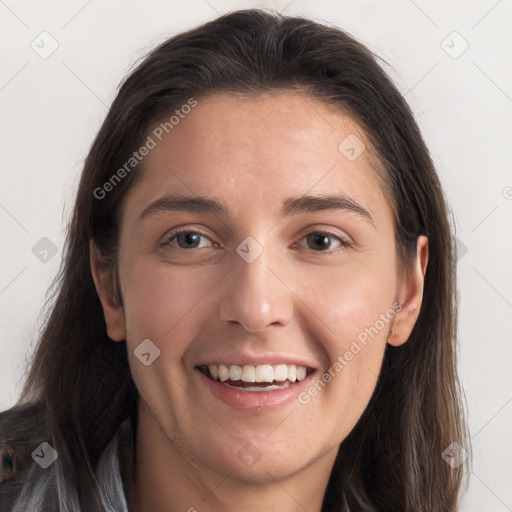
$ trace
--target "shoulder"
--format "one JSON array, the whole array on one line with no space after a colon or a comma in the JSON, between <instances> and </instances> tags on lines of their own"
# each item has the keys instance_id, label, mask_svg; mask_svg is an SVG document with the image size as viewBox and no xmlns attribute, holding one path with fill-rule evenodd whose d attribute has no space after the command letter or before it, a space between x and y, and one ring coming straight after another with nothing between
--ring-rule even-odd
<instances>
[{"instance_id":1,"label":"shoulder","mask_svg":"<svg viewBox=\"0 0 512 512\"><path fill-rule=\"evenodd\" d=\"M42 442L47 440L48 434L44 409L40 402L18 405L0 413L0 511L10 511L22 488L27 479L28 472L35 462L32 455Z\"/></svg>"}]
</instances>

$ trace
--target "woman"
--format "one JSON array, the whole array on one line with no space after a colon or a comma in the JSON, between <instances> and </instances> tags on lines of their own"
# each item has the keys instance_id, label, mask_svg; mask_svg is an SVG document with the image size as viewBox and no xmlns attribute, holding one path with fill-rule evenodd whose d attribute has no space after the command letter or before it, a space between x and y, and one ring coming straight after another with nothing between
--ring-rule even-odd
<instances>
[{"instance_id":1,"label":"woman","mask_svg":"<svg viewBox=\"0 0 512 512\"><path fill-rule=\"evenodd\" d=\"M172 510L387 511L456 511L462 482L466 441L456 370L456 292L454 250L445 200L433 164L408 106L367 49L344 32L303 19L251 10L232 13L171 39L154 49L123 83L88 155L83 171L54 302L18 404L0 415L0 437L5 461L0 493L1 510L122 511Z\"/></svg>"}]
</instances>

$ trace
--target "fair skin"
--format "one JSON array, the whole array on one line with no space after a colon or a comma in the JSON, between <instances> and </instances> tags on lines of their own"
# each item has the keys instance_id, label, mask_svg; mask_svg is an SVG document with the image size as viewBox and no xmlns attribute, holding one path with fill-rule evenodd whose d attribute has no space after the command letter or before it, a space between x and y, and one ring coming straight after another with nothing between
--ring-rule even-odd
<instances>
[{"instance_id":1,"label":"fair skin","mask_svg":"<svg viewBox=\"0 0 512 512\"><path fill-rule=\"evenodd\" d=\"M375 388L387 342L397 347L407 341L420 309L428 253L426 237L418 237L416 257L406 275L397 258L392 214L371 165L369 145L360 127L350 117L294 91L252 98L223 94L205 98L146 156L140 182L129 192L123 209L118 262L123 306L114 301L111 276L92 244L91 267L104 312L110 339L127 342L132 375L140 393L134 481L126 483L130 509L134 512L196 511L200 512L319 511L338 448L363 413ZM271 364L277 362L308 367L308 377L285 388L291 395L281 401L283 390L253 391L231 388L205 375L204 364ZM223 202L232 216L225 218L212 211L176 211L159 208L139 218L151 203L169 194L200 195ZM295 212L281 217L282 204L290 197L342 193L361 207L360 213L345 208ZM352 162L337 147L349 134L355 134L368 148ZM160 349L160 356L146 367L133 353L146 338ZM250 235L264 251L250 263L235 249ZM346 364L316 393L308 391L341 356ZM372 326L380 328L352 358L348 353L355 339ZM397 302L403 305L391 321L376 323ZM179 226L194 233L177 237L171 232ZM242 245L246 252L255 255L257 245ZM298 399L298 391L311 399L306 404Z\"/></svg>"}]
</instances>

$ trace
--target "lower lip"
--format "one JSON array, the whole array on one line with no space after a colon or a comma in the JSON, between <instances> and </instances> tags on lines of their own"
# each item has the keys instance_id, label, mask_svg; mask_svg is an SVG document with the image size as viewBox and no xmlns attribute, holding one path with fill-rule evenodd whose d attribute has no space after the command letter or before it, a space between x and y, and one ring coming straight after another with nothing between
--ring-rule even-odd
<instances>
[{"instance_id":1,"label":"lower lip","mask_svg":"<svg viewBox=\"0 0 512 512\"><path fill-rule=\"evenodd\" d=\"M228 405L235 408L249 411L253 410L257 412L280 409L294 401L298 401L298 395L308 387L311 378L314 372L310 374L301 381L290 385L286 388L268 391L247 391L242 388L237 388L229 387L216 380L212 380L199 370L196 370L205 385L213 395Z\"/></svg>"}]
</instances>

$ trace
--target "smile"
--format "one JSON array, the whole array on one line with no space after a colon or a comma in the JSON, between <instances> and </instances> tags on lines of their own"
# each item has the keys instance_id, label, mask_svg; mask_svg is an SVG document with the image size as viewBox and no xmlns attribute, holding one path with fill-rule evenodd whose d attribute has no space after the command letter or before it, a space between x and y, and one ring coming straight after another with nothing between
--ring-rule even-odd
<instances>
[{"instance_id":1,"label":"smile","mask_svg":"<svg viewBox=\"0 0 512 512\"><path fill-rule=\"evenodd\" d=\"M303 380L314 369L309 369L303 366L291 364L281 364L273 365L269 364L249 365L240 365L213 364L200 366L199 370L212 380L219 382L226 386L239 389L246 391L261 392L284 389L295 383Z\"/></svg>"}]
</instances>

